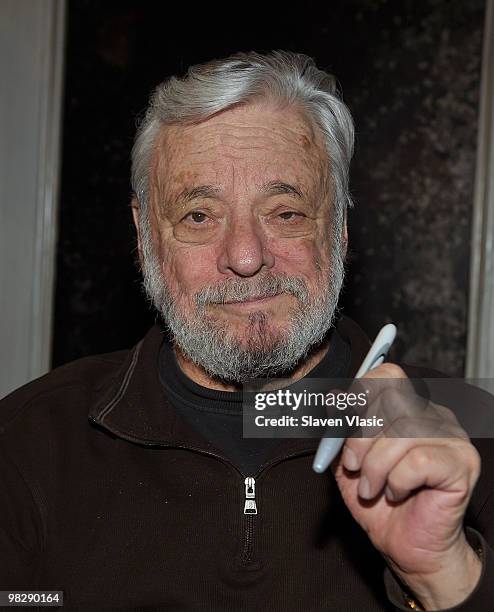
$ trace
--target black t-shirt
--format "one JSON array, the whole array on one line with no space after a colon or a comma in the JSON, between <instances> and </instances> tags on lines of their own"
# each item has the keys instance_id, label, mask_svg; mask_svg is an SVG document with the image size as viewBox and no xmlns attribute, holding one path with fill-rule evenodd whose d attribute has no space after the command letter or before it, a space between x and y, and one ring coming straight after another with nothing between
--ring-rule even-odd
<instances>
[{"instance_id":1,"label":"black t-shirt","mask_svg":"<svg viewBox=\"0 0 494 612\"><path fill-rule=\"evenodd\" d=\"M207 388L196 383L184 374L177 362L171 345L166 340L161 347L159 362L160 379L165 389L168 400L181 416L212 445L223 452L240 470L246 476L256 475L261 466L269 457L276 446L280 443L280 439L264 438L243 438L242 391L234 392L221 391ZM324 358L306 375L312 378L343 378L348 376L350 361L350 347L334 328L331 335L329 348Z\"/></svg>"}]
</instances>

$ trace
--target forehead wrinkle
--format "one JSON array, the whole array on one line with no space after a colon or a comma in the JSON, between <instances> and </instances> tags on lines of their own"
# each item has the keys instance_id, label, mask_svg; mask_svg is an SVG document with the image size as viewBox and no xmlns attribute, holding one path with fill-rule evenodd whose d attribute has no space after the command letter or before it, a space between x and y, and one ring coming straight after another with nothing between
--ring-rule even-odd
<instances>
[{"instance_id":1,"label":"forehead wrinkle","mask_svg":"<svg viewBox=\"0 0 494 612\"><path fill-rule=\"evenodd\" d=\"M204 120L198 124L183 126L183 135L193 132L200 133L210 139L220 139L220 143L215 143L211 146L226 144L228 139L233 140L265 138L269 141L280 137L285 147L287 142L298 144L304 151L313 147L317 149L321 137L320 130L315 127L313 121L299 105L293 104L280 106L279 103L264 100L228 109L211 118ZM268 125L256 122L257 116L274 116L274 124ZM252 117L251 111L259 111L260 115ZM280 117L288 115L287 121L280 121ZM249 142L246 146L250 149L253 145ZM247 119L244 118L247 111Z\"/></svg>"},{"instance_id":2,"label":"forehead wrinkle","mask_svg":"<svg viewBox=\"0 0 494 612\"><path fill-rule=\"evenodd\" d=\"M325 149L321 150L320 131L314 129L313 122L309 120L296 108L292 108L290 114L295 127L291 126L289 120L281 124L279 108L273 125L257 124L257 116L250 115L246 121L237 109L231 109L198 124L182 126L172 125L166 126L166 130L171 139L176 141L176 151L191 157L198 157L209 152L213 152L235 157L237 151L255 150L281 150L285 152L287 145L299 147L305 156L309 155L311 164Z\"/></svg>"},{"instance_id":3,"label":"forehead wrinkle","mask_svg":"<svg viewBox=\"0 0 494 612\"><path fill-rule=\"evenodd\" d=\"M234 130L230 133L223 131L219 131L208 134L209 144L209 149L217 149L235 155L236 151L256 150L273 151L286 151L288 147L295 149L300 149L301 154L313 156L318 149L314 146L307 147L307 140L306 136L293 138L288 137L283 131L274 130L270 128L255 128L255 133L251 127L247 127L243 130Z\"/></svg>"},{"instance_id":4,"label":"forehead wrinkle","mask_svg":"<svg viewBox=\"0 0 494 612\"><path fill-rule=\"evenodd\" d=\"M225 173L230 174L230 179L226 182L233 184L233 192L238 186L238 169L234 162L239 160L248 164L252 162L264 164L264 160L255 155L247 158L242 153L248 150L253 152L263 151L265 160L276 163L276 152L280 150L295 162L305 168L304 173L314 186L307 191L326 191L328 175L327 151L321 144L321 135L319 130L315 130L311 122L298 114L295 120L295 128L290 127L289 122L280 128L279 124L274 126L236 124L226 121L224 115L219 122L216 117L199 124L185 126L171 125L162 127L154 154L153 166L154 182L160 197L162 205L170 202L173 192L187 185L191 188L209 183L220 184L223 191L226 187L223 180ZM297 186L307 181L300 181L299 171L295 170L295 176L281 172L275 172L273 177L281 183L285 182L293 185L294 179ZM199 171L199 175L190 168L184 168L183 159L189 162L195 169L203 167L214 169L215 180L211 181L212 174ZM221 167L222 162L229 160L228 169ZM284 169L287 164L285 159L279 157ZM256 181L253 186L257 187L262 181ZM289 160L288 167L293 164Z\"/></svg>"}]
</instances>

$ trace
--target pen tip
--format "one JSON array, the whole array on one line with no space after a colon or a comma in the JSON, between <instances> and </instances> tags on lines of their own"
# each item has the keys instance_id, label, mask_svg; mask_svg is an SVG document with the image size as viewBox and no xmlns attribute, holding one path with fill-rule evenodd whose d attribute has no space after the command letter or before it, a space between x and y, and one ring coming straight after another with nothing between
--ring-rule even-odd
<instances>
[{"instance_id":1,"label":"pen tip","mask_svg":"<svg viewBox=\"0 0 494 612\"><path fill-rule=\"evenodd\" d=\"M317 473L323 473L325 469L324 466L318 463L314 463L312 467L313 467L313 470Z\"/></svg>"}]
</instances>

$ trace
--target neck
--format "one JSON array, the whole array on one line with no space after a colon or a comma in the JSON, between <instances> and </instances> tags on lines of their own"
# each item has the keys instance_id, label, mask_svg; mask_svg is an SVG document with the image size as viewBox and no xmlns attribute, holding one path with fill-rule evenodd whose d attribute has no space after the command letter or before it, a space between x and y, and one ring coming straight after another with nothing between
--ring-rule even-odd
<instances>
[{"instance_id":1,"label":"neck","mask_svg":"<svg viewBox=\"0 0 494 612\"><path fill-rule=\"evenodd\" d=\"M207 388L216 390L234 392L242 389L242 385L224 383L212 377L200 366L194 363L183 354L178 347L174 346L174 352L179 366L185 375L196 383ZM282 377L291 383L295 382L302 378L316 366L317 366L327 353L330 341L328 339L313 353L288 376Z\"/></svg>"}]
</instances>

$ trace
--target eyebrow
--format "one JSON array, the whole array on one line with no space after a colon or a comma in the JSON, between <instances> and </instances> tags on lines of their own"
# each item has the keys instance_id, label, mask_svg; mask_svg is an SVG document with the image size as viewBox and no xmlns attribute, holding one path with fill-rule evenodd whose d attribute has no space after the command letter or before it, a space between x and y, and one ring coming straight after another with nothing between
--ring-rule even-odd
<instances>
[{"instance_id":1,"label":"eyebrow","mask_svg":"<svg viewBox=\"0 0 494 612\"><path fill-rule=\"evenodd\" d=\"M183 205L197 198L210 198L218 195L222 191L219 187L212 185L201 185L196 187L183 189L176 199L176 202ZM303 198L302 191L298 188L288 183L280 181L271 181L264 184L258 189L263 193L269 196L286 194L295 196L299 198Z\"/></svg>"},{"instance_id":2,"label":"eyebrow","mask_svg":"<svg viewBox=\"0 0 494 612\"><path fill-rule=\"evenodd\" d=\"M212 197L216 195L220 192L220 188L212 185L201 185L189 189L187 188L182 191L177 197L176 201L182 204L185 204L190 201L199 198L205 198Z\"/></svg>"},{"instance_id":3,"label":"eyebrow","mask_svg":"<svg viewBox=\"0 0 494 612\"><path fill-rule=\"evenodd\" d=\"M290 184L284 182L278 181L272 181L263 185L260 190L267 195L284 195L282 194L294 195L299 198L303 198L301 189Z\"/></svg>"}]
</instances>

